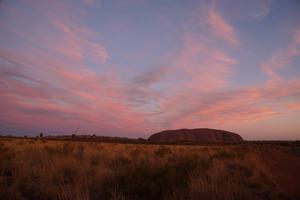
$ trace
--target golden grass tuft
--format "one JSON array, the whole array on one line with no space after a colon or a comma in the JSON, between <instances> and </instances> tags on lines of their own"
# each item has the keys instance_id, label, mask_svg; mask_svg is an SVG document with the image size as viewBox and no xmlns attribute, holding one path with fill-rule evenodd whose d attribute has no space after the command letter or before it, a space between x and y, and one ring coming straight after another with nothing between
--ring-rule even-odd
<instances>
[{"instance_id":1,"label":"golden grass tuft","mask_svg":"<svg viewBox=\"0 0 300 200\"><path fill-rule=\"evenodd\" d=\"M278 192L278 188L258 158L255 152L248 147L230 145L224 146L155 145L143 144L113 144L72 141L56 141L33 139L15 139L11 140L0 140L0 199L13 200L34 199L41 200L78 200L111 199L115 200L136 199L207 199L224 200L230 199L234 200L247 199L289 199L288 195Z\"/></svg>"}]
</instances>

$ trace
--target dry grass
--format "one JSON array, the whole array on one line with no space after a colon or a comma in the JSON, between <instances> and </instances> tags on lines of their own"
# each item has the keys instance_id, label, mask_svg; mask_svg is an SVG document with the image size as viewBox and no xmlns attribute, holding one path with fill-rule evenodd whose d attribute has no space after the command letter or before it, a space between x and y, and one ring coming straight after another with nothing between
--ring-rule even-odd
<instances>
[{"instance_id":1,"label":"dry grass","mask_svg":"<svg viewBox=\"0 0 300 200\"><path fill-rule=\"evenodd\" d=\"M287 195L279 192L271 177L260 162L254 150L248 146L221 146L156 145L138 144L112 144L85 142L36 140L30 139L0 139L0 199L12 200L25 199L51 200L55 199L64 200L112 199L116 200L135 199L202 199L208 200L237 199L290 199Z\"/></svg>"}]
</instances>

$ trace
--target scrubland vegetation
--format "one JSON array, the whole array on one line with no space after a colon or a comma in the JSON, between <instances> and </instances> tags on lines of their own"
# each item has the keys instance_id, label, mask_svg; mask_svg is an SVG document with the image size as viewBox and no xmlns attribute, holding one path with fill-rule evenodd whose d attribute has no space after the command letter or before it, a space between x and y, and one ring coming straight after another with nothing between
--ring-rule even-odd
<instances>
[{"instance_id":1,"label":"scrubland vegetation","mask_svg":"<svg viewBox=\"0 0 300 200\"><path fill-rule=\"evenodd\" d=\"M90 142L68 141L55 141L40 139L0 139L0 198L8 200L28 199L33 200L76 200L111 199L115 200L136 199L173 199L177 200L190 199L218 200L229 199L243 200L252 199L291 199L288 195L280 190L270 174L262 163L258 156L262 148L254 145L163 145L137 144L114 144Z\"/></svg>"}]
</instances>

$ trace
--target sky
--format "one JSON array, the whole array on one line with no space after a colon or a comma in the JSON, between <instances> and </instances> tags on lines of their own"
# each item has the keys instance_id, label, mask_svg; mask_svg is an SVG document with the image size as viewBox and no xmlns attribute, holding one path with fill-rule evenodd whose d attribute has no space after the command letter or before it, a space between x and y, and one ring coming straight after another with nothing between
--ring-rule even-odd
<instances>
[{"instance_id":1,"label":"sky","mask_svg":"<svg viewBox=\"0 0 300 200\"><path fill-rule=\"evenodd\" d=\"M250 140L300 140L300 1L296 0L165 0L16 0L0 0L0 135L37 135L42 132L46 135L72 134L76 129L78 134L91 134L126 137L141 137L146 138L152 133L167 129L193 128L206 127L231 131L238 133L244 138Z\"/></svg>"}]
</instances>

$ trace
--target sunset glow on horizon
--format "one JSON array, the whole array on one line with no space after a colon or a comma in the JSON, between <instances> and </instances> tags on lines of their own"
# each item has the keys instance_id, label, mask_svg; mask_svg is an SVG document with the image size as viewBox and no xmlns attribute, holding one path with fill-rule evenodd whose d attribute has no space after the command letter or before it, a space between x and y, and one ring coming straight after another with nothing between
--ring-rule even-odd
<instances>
[{"instance_id":1,"label":"sunset glow on horizon","mask_svg":"<svg viewBox=\"0 0 300 200\"><path fill-rule=\"evenodd\" d=\"M294 0L217 0L213 1L199 0L178 1L118 0L54 0L48 1L28 0L0 1L0 135L36 135L40 132L49 135L72 134L75 129L79 128L78 134L92 134L125 137L147 137L152 133L167 129L194 128L207 127L232 131L240 134L243 138L253 140L300 140L300 1Z\"/></svg>"}]
</instances>

